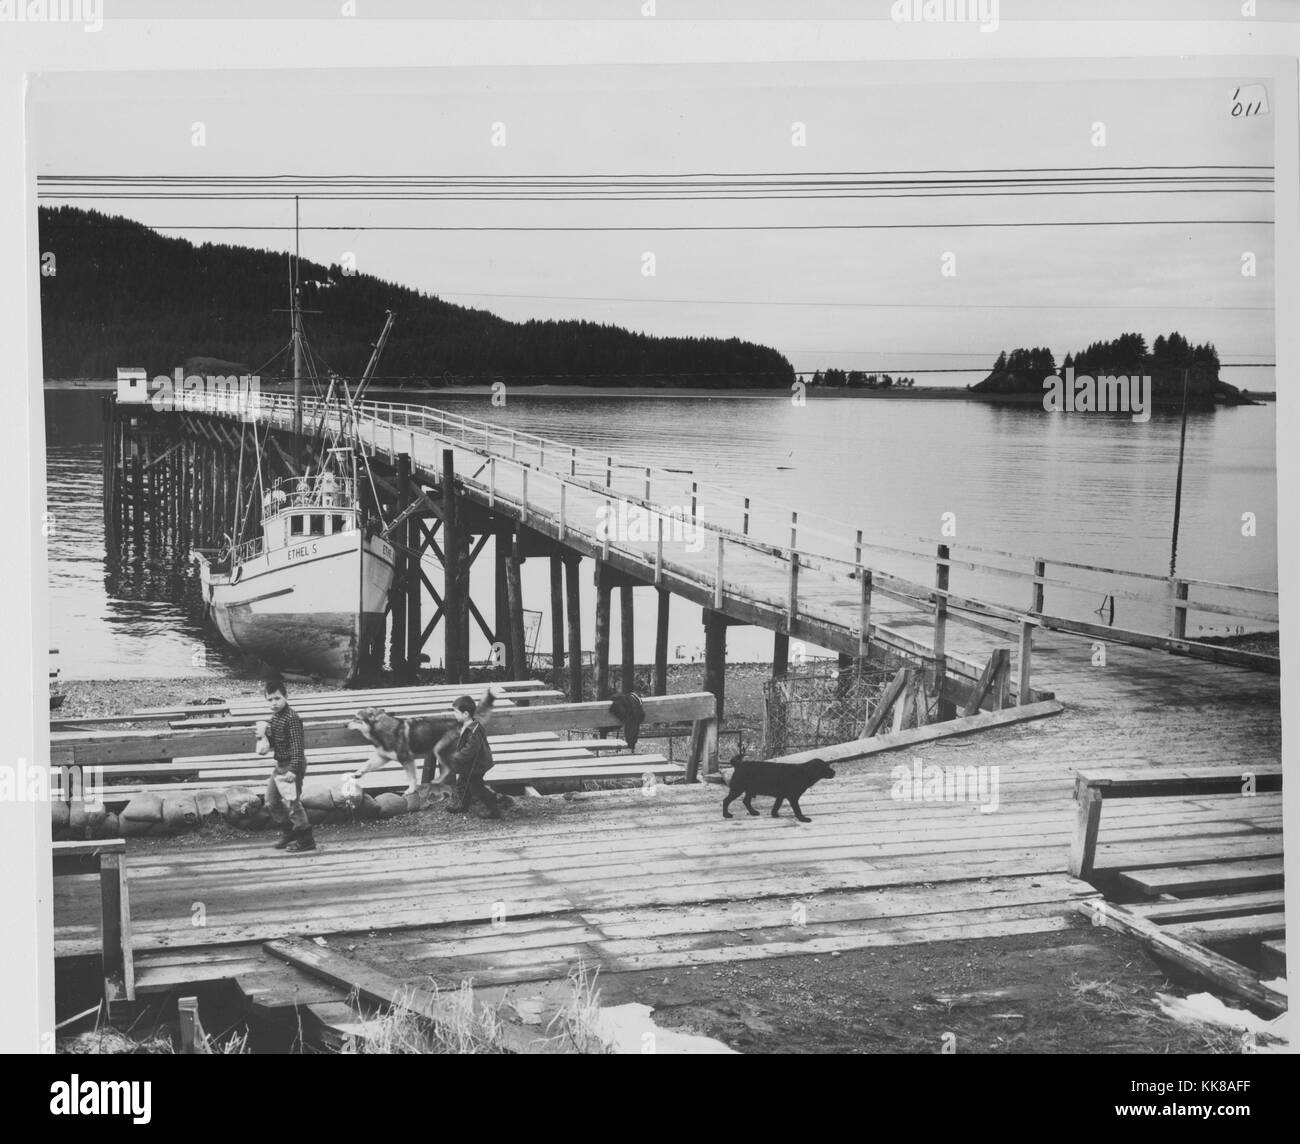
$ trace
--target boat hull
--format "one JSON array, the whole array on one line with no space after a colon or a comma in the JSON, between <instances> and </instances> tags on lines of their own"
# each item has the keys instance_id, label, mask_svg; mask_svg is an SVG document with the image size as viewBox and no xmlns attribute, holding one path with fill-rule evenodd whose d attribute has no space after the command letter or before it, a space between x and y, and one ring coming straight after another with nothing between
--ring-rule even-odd
<instances>
[{"instance_id":1,"label":"boat hull","mask_svg":"<svg viewBox=\"0 0 1300 1144\"><path fill-rule=\"evenodd\" d=\"M362 668L369 652L382 649L386 603L394 572L394 549L386 541L353 531L303 539L302 543L260 554L238 567L232 576L216 573L200 558L204 593L212 618L224 639L230 644L279 668L333 679L352 680Z\"/></svg>"}]
</instances>

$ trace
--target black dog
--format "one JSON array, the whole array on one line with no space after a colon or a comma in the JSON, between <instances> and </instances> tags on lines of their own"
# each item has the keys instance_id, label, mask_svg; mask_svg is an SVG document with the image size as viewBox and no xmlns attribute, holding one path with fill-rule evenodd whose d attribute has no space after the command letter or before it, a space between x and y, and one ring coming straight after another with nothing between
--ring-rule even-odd
<instances>
[{"instance_id":1,"label":"black dog","mask_svg":"<svg viewBox=\"0 0 1300 1144\"><path fill-rule=\"evenodd\" d=\"M800 811L799 800L806 790L823 778L833 778L835 772L825 760L816 758L803 763L793 764L765 761L736 761L730 781L729 792L723 803L723 816L730 819L729 805L743 794L744 807L752 817L760 813L751 806L754 795L776 796L771 815L777 818L782 801L788 801L799 823L812 821Z\"/></svg>"}]
</instances>

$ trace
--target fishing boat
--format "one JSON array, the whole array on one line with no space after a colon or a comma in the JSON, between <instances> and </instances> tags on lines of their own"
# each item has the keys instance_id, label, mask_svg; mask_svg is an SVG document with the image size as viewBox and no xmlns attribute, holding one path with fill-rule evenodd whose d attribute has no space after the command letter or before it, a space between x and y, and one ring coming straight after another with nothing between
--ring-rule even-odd
<instances>
[{"instance_id":1,"label":"fishing boat","mask_svg":"<svg viewBox=\"0 0 1300 1144\"><path fill-rule=\"evenodd\" d=\"M391 311L356 388L332 374L323 403L318 403L318 434L327 436L317 472L267 481L263 479L265 427L261 441L256 420L252 425L256 470L249 485L248 510L240 520L252 520L253 498L260 493L260 529L248 539L230 537L221 549L192 549L206 609L225 642L280 669L350 682L381 658L387 601L395 570L395 552L370 506L378 506L367 459L361 454L365 477L358 474L358 455L344 431L355 416L356 405L374 373L394 320ZM305 347L295 270L290 273L295 409L294 436L300 439Z\"/></svg>"},{"instance_id":2,"label":"fishing boat","mask_svg":"<svg viewBox=\"0 0 1300 1144\"><path fill-rule=\"evenodd\" d=\"M394 550L365 517L354 477L339 477L330 468L317 475L276 480L261 497L261 534L229 551L227 570L222 570L201 550L194 550L205 604L222 637L234 647L285 670L351 681L383 641L385 610L394 572Z\"/></svg>"}]
</instances>

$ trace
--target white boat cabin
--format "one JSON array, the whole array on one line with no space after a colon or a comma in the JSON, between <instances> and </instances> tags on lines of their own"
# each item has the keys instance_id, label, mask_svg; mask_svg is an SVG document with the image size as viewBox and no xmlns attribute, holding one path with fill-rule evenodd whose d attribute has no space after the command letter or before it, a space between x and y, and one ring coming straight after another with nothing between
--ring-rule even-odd
<instances>
[{"instance_id":1,"label":"white boat cabin","mask_svg":"<svg viewBox=\"0 0 1300 1144\"><path fill-rule=\"evenodd\" d=\"M262 535L242 545L233 554L235 565L258 555L297 544L305 539L324 537L360 528L360 507L356 500L354 481L326 472L309 477L287 478L276 481L262 497Z\"/></svg>"}]
</instances>

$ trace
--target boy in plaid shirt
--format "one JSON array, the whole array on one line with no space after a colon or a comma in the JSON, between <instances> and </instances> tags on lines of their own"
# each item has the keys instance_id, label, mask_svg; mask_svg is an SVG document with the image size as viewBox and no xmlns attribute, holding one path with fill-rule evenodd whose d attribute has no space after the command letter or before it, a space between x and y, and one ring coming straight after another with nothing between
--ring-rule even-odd
<instances>
[{"instance_id":1,"label":"boy in plaid shirt","mask_svg":"<svg viewBox=\"0 0 1300 1144\"><path fill-rule=\"evenodd\" d=\"M256 749L258 754L274 753L276 766L268 782L266 804L272 818L280 827L280 837L273 847L297 853L316 849L309 820L301 801L306 768L305 739L301 717L288 705L285 685L280 680L266 682L264 690L272 714L270 719L257 724L258 743Z\"/></svg>"}]
</instances>

